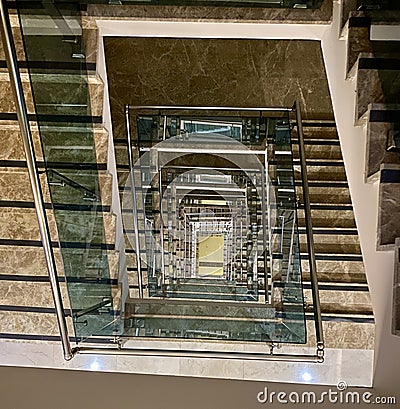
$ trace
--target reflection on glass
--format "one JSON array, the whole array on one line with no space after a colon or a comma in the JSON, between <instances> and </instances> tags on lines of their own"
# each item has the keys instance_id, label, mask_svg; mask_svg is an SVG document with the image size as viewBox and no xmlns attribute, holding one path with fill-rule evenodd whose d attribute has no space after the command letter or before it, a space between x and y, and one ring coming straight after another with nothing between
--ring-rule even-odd
<instances>
[{"instance_id":1,"label":"reflection on glass","mask_svg":"<svg viewBox=\"0 0 400 409\"><path fill-rule=\"evenodd\" d=\"M58 232L64 269L77 338L84 338L103 331L112 333L116 328L117 311L113 307L112 294L116 285L110 277L108 258L109 245L105 236L103 217L105 210L102 205L98 166L96 157L94 129L90 103L89 82L86 72L85 59L81 20L81 13L78 2L59 3L39 2L31 3L19 2L19 14L33 94L38 125Z\"/></svg>"},{"instance_id":2,"label":"reflection on glass","mask_svg":"<svg viewBox=\"0 0 400 409\"><path fill-rule=\"evenodd\" d=\"M305 327L293 164L288 114L238 115L201 116L139 115L132 113L132 147L135 157L139 158L134 165L132 178L128 180L123 200L123 209L133 209L133 198L136 198L137 214L126 212L125 230L129 232L128 239L135 249L135 233L132 228L132 216L137 218L140 248L135 250L141 259L144 290L144 299L130 299L126 305L125 336L138 336L225 339L250 341L305 342Z\"/></svg>"}]
</instances>

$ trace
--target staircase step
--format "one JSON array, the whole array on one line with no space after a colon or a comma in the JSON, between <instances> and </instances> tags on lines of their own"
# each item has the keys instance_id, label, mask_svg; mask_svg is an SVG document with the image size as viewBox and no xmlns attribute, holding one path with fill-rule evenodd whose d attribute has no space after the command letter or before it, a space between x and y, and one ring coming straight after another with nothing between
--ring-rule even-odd
<instances>
[{"instance_id":1,"label":"staircase step","mask_svg":"<svg viewBox=\"0 0 400 409\"><path fill-rule=\"evenodd\" d=\"M346 187L337 187L323 186L319 187L313 186L309 186L309 196L311 204L330 204L334 205L347 204L351 204L351 199L349 189ZM298 186L300 187L296 187L296 193L300 201L300 203L304 203L302 191L302 187Z\"/></svg>"},{"instance_id":2,"label":"staircase step","mask_svg":"<svg viewBox=\"0 0 400 409\"><path fill-rule=\"evenodd\" d=\"M400 89L400 59L377 58L370 54L361 53L358 60L357 83L356 88L357 92L356 105L356 120L357 122L364 116L368 109L370 103L400 104L400 99L399 95Z\"/></svg>"},{"instance_id":3,"label":"staircase step","mask_svg":"<svg viewBox=\"0 0 400 409\"><path fill-rule=\"evenodd\" d=\"M314 234L314 247L316 252L322 254L326 253L335 254L347 253L352 254L361 254L358 236L357 234L353 235L343 235L339 234ZM307 244L307 238L305 233L299 235L301 252L307 252L306 242Z\"/></svg>"},{"instance_id":4,"label":"staircase step","mask_svg":"<svg viewBox=\"0 0 400 409\"><path fill-rule=\"evenodd\" d=\"M330 121L325 123L320 121L313 122L305 120L303 122L303 134L304 140L306 145L313 143L314 140L318 141L320 140L327 141L324 143L336 144L339 140L337 131L335 123ZM295 126L291 134L293 142L298 140L297 129Z\"/></svg>"},{"instance_id":5,"label":"staircase step","mask_svg":"<svg viewBox=\"0 0 400 409\"><path fill-rule=\"evenodd\" d=\"M354 68L361 52L368 53L373 52L369 37L370 39L370 29L371 19L362 11L351 11L348 23L347 46L347 68L346 72L348 77L354 75Z\"/></svg>"},{"instance_id":6,"label":"staircase step","mask_svg":"<svg viewBox=\"0 0 400 409\"><path fill-rule=\"evenodd\" d=\"M318 279L320 283L330 282L337 283L352 283L367 284L366 277L364 270L364 266L362 261L351 261L329 260L316 260ZM310 281L309 266L309 262L306 260L301 260L303 281Z\"/></svg>"},{"instance_id":7,"label":"staircase step","mask_svg":"<svg viewBox=\"0 0 400 409\"><path fill-rule=\"evenodd\" d=\"M45 282L13 281L1 280L0 278L0 305L8 305L10 304L18 306L52 307L54 307L54 303L50 286L50 282ZM64 300L68 300L67 289L65 283L60 283L60 287L63 299Z\"/></svg>"},{"instance_id":8,"label":"staircase step","mask_svg":"<svg viewBox=\"0 0 400 409\"><path fill-rule=\"evenodd\" d=\"M36 92L35 99L35 104L38 109L38 114L45 113L51 115L76 115L101 116L103 108L103 84L99 77L95 75L57 74L35 74L33 82L38 90L40 86L41 92ZM13 96L10 86L9 75L5 72L0 72L0 91L3 96L0 106L0 112L15 112ZM32 114L36 112L33 102L30 87L30 79L28 73L21 73L21 78L24 89L28 112ZM72 86L75 92L71 92ZM87 99L90 94L90 100Z\"/></svg>"},{"instance_id":9,"label":"staircase step","mask_svg":"<svg viewBox=\"0 0 400 409\"><path fill-rule=\"evenodd\" d=\"M4 310L0 309L0 317L2 338L7 336L12 338L17 334L24 334L28 340L30 335L42 337L45 336L54 336L59 337L59 330L57 320L55 313L43 312L39 312ZM74 334L73 322L71 317L66 317L66 320L69 334ZM43 309L46 311L49 309Z\"/></svg>"},{"instance_id":10,"label":"staircase step","mask_svg":"<svg viewBox=\"0 0 400 409\"><path fill-rule=\"evenodd\" d=\"M328 141L319 139L320 140L316 139L311 141L305 141L305 152L307 159L321 159L342 160L342 156L339 141L334 140L334 145L329 139ZM295 160L299 158L299 150L298 145L295 140L292 140L293 157ZM324 142L329 142L329 144L322 143ZM309 142L313 142L312 144Z\"/></svg>"},{"instance_id":11,"label":"staircase step","mask_svg":"<svg viewBox=\"0 0 400 409\"><path fill-rule=\"evenodd\" d=\"M346 349L374 350L375 344L375 324L373 318L369 315L349 314L345 315L339 314L323 314L323 327L325 348ZM316 341L315 336L314 322L310 316L310 320L307 320L307 334L308 332L307 346L314 346Z\"/></svg>"},{"instance_id":12,"label":"staircase step","mask_svg":"<svg viewBox=\"0 0 400 409\"><path fill-rule=\"evenodd\" d=\"M383 250L393 248L396 240L400 235L400 224L397 217L393 216L399 214L400 210L400 165L386 165L388 166L383 166L380 174L379 195L379 207L380 211L378 215L378 247Z\"/></svg>"},{"instance_id":13,"label":"staircase step","mask_svg":"<svg viewBox=\"0 0 400 409\"><path fill-rule=\"evenodd\" d=\"M0 198L1 196L0 207L2 202L33 202L33 197L28 172L26 168L0 168ZM83 187L87 186L88 190L92 190L92 185L99 185L101 202L96 203L110 206L112 198L112 176L105 171L86 176L81 176L74 173L70 174L70 171L63 171L63 175L74 182L79 184ZM53 187L53 194L57 190L57 197L54 197L58 204L64 203L81 204L89 205L92 202L84 200L84 193L67 185L66 186L57 188ZM51 202L47 181L45 175L41 174L40 176L44 200L47 204ZM19 189L11 189L17 185ZM18 207L17 203L14 205Z\"/></svg>"},{"instance_id":14,"label":"staircase step","mask_svg":"<svg viewBox=\"0 0 400 409\"><path fill-rule=\"evenodd\" d=\"M312 223L314 228L320 228L318 227L327 228L329 227L334 228L356 228L353 210L340 210L331 207L326 209L317 209L311 210L312 218ZM298 209L298 223L301 227L305 226L304 212L302 209Z\"/></svg>"},{"instance_id":15,"label":"staircase step","mask_svg":"<svg viewBox=\"0 0 400 409\"><path fill-rule=\"evenodd\" d=\"M35 209L13 208L0 208L0 239L25 240L40 240L40 238ZM85 212L57 210L58 229L63 229L63 233L62 237L68 237L68 242L87 243L88 221L89 212ZM114 243L115 237L115 215L104 213L106 214L99 213L96 217L92 219L93 225L93 231L91 239L91 243ZM52 212L48 211L49 226L52 238L52 240L57 240L57 234L54 216Z\"/></svg>"},{"instance_id":16,"label":"staircase step","mask_svg":"<svg viewBox=\"0 0 400 409\"><path fill-rule=\"evenodd\" d=\"M400 105L398 106L397 115L392 114L394 107L386 104L370 104L367 116L367 126L366 167L365 174L367 182L376 180L379 175L378 172L379 172L382 164L400 164L400 158L397 152L387 152L389 134L393 134L395 125L393 121L400 122Z\"/></svg>"},{"instance_id":17,"label":"staircase step","mask_svg":"<svg viewBox=\"0 0 400 409\"><path fill-rule=\"evenodd\" d=\"M307 165L307 175L309 181L316 181L314 180L323 181L345 181L347 180L345 171L344 166L336 163L331 163L329 164L322 164L319 166L312 165L314 166ZM295 177L298 181L301 179L300 167L295 165L294 167Z\"/></svg>"},{"instance_id":18,"label":"staircase step","mask_svg":"<svg viewBox=\"0 0 400 409\"><path fill-rule=\"evenodd\" d=\"M0 145L2 148L0 151L0 161L25 161L25 156L22 141L20 134L20 129L18 123L15 121L0 121ZM32 127L32 137L37 161L43 161L43 157L38 132L36 127Z\"/></svg>"},{"instance_id":19,"label":"staircase step","mask_svg":"<svg viewBox=\"0 0 400 409\"><path fill-rule=\"evenodd\" d=\"M370 295L367 285L361 285L357 284L353 285L348 283L344 286L343 285L330 283L329 285L321 284L319 290L319 294L321 306L321 312L326 313L355 314L372 314L372 308ZM312 304L312 294L310 289L304 289L304 295L306 302ZM303 283L303 285L307 285L307 283ZM310 309L312 312L312 307Z\"/></svg>"},{"instance_id":20,"label":"staircase step","mask_svg":"<svg viewBox=\"0 0 400 409\"><path fill-rule=\"evenodd\" d=\"M87 127L82 125L81 127L42 127L43 134L46 138L46 159L55 162L64 162L83 163L87 162L96 163L106 163L108 152L108 133L104 130L96 126ZM19 126L16 121L3 121L0 121L0 142L4 147L0 153L0 160L17 161L26 161L21 138ZM36 158L39 162L43 162L43 157L39 134L37 126L31 125L32 136L34 143ZM50 143L47 139L51 139L52 148L49 155ZM91 154L95 151L95 155Z\"/></svg>"}]
</instances>

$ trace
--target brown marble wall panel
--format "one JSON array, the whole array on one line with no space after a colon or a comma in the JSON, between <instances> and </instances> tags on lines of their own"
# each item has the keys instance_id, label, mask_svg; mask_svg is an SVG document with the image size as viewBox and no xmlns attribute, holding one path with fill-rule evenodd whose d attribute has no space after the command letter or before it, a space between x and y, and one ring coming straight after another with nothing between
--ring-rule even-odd
<instances>
[{"instance_id":1,"label":"brown marble wall panel","mask_svg":"<svg viewBox=\"0 0 400 409\"><path fill-rule=\"evenodd\" d=\"M400 237L400 225L398 221L398 216L400 212L400 183L380 183L379 188L379 205L380 211L378 214L378 249L384 249L388 246L392 248L397 237Z\"/></svg>"},{"instance_id":2,"label":"brown marble wall panel","mask_svg":"<svg viewBox=\"0 0 400 409\"><path fill-rule=\"evenodd\" d=\"M60 106L63 104L80 104L84 103L91 104L88 113L94 116L101 116L103 108L103 85L100 79L96 75L91 75L84 79L80 77L71 75L52 75L36 74L34 80L36 87L40 88L40 92L36 92L36 104L52 104L45 107L40 108L42 113L44 112L52 114L60 113ZM1 99L0 106L0 112L15 112L14 98L10 85L9 76L7 72L0 72L0 95ZM22 82L27 105L28 113L35 113L34 107L28 74L21 74ZM71 114L75 113L71 109ZM70 91L74 88L74 92Z\"/></svg>"},{"instance_id":3,"label":"brown marble wall panel","mask_svg":"<svg viewBox=\"0 0 400 409\"><path fill-rule=\"evenodd\" d=\"M83 43L85 48L86 62L89 63L96 63L97 56L98 34L98 30L96 22L92 19L82 18L82 27Z\"/></svg>"},{"instance_id":4,"label":"brown marble wall panel","mask_svg":"<svg viewBox=\"0 0 400 409\"><path fill-rule=\"evenodd\" d=\"M333 166L312 166L308 165L307 168L307 175L309 181L347 181L345 170L343 165ZM301 173L300 166L294 165L294 173L296 180L301 180Z\"/></svg>"},{"instance_id":5,"label":"brown marble wall panel","mask_svg":"<svg viewBox=\"0 0 400 409\"><path fill-rule=\"evenodd\" d=\"M322 118L332 118L333 114L319 41L253 40L227 39L139 38L129 38L107 37L105 41L106 58L114 134L116 138L125 137L124 108L125 104L138 105L185 105L263 107L274 106L292 106L296 98L302 101L305 117Z\"/></svg>"},{"instance_id":6,"label":"brown marble wall panel","mask_svg":"<svg viewBox=\"0 0 400 409\"><path fill-rule=\"evenodd\" d=\"M19 168L0 168L0 198L4 201L33 201L33 198L31 186L27 170ZM50 201L50 197L45 175L43 173L40 177L44 200L48 202ZM14 187L18 186L18 188Z\"/></svg>"},{"instance_id":7,"label":"brown marble wall panel","mask_svg":"<svg viewBox=\"0 0 400 409\"><path fill-rule=\"evenodd\" d=\"M341 23L341 27L344 27L346 23L347 22L351 11L355 11L357 8L357 1L359 0L342 0L342 8Z\"/></svg>"},{"instance_id":8,"label":"brown marble wall panel","mask_svg":"<svg viewBox=\"0 0 400 409\"><path fill-rule=\"evenodd\" d=\"M42 307L53 307L54 303L51 288L49 282L36 282L12 281L2 280L0 283L0 305L7 305L33 306ZM64 283L60 283L60 287L62 296L65 301L67 298L67 289Z\"/></svg>"},{"instance_id":9,"label":"brown marble wall panel","mask_svg":"<svg viewBox=\"0 0 400 409\"><path fill-rule=\"evenodd\" d=\"M318 278L320 282L359 283L363 284L367 283L364 271L364 266L362 262L348 261L324 260L316 260ZM304 281L310 281L309 266L309 262L306 260L302 260L302 271Z\"/></svg>"},{"instance_id":10,"label":"brown marble wall panel","mask_svg":"<svg viewBox=\"0 0 400 409\"><path fill-rule=\"evenodd\" d=\"M368 110L369 104L374 103L385 103L385 98L378 70L368 69L358 69L357 73L356 92L356 116L355 120L357 125L358 122ZM364 57L362 53L360 57Z\"/></svg>"},{"instance_id":11,"label":"brown marble wall panel","mask_svg":"<svg viewBox=\"0 0 400 409\"><path fill-rule=\"evenodd\" d=\"M322 204L322 203L329 204L351 204L351 199L349 190L347 187L341 188L333 187L318 187L310 186L309 189L310 200L312 204L313 203ZM300 200L300 203L304 203L304 201L301 186L297 189L296 187L296 192Z\"/></svg>"},{"instance_id":12,"label":"brown marble wall panel","mask_svg":"<svg viewBox=\"0 0 400 409\"><path fill-rule=\"evenodd\" d=\"M307 159L325 159L338 160L342 160L341 150L339 145L331 145L333 146L325 145L326 146L318 145L305 145L305 151ZM293 155L293 159L299 159L299 154L298 145L292 145Z\"/></svg>"},{"instance_id":13,"label":"brown marble wall panel","mask_svg":"<svg viewBox=\"0 0 400 409\"><path fill-rule=\"evenodd\" d=\"M325 348L351 349L360 349L373 350L375 341L375 324L371 323L340 322L330 321L324 321L323 326L325 344ZM314 323L311 321L307 321L307 329L308 335L307 342L307 346L314 346L316 341L315 336Z\"/></svg>"},{"instance_id":14,"label":"brown marble wall panel","mask_svg":"<svg viewBox=\"0 0 400 409\"><path fill-rule=\"evenodd\" d=\"M393 123L377 122L373 122L367 121L367 133L366 156L366 166L365 175L367 180L378 173L382 164L400 164L400 160L399 155L395 152L390 152L386 151L388 134L393 128Z\"/></svg>"},{"instance_id":15,"label":"brown marble wall panel","mask_svg":"<svg viewBox=\"0 0 400 409\"><path fill-rule=\"evenodd\" d=\"M368 291L351 291L351 286L347 291L337 290L319 290L319 294L322 313L338 313L361 314L368 314L372 313L371 299ZM312 294L311 290L305 289L304 292L304 296L311 302L312 298ZM311 307L310 311L312 311Z\"/></svg>"},{"instance_id":16,"label":"brown marble wall panel","mask_svg":"<svg viewBox=\"0 0 400 409\"><path fill-rule=\"evenodd\" d=\"M0 331L3 333L9 333L13 334L18 333L22 334L58 335L59 332L56 315L55 314L23 312L5 311L0 311ZM74 332L72 320L69 316L66 318L69 334L73 334Z\"/></svg>"},{"instance_id":17,"label":"brown marble wall panel","mask_svg":"<svg viewBox=\"0 0 400 409\"><path fill-rule=\"evenodd\" d=\"M353 69L359 57L360 53L370 53L373 51L372 46L370 40L370 27L348 27L347 50L347 73L349 77L353 73ZM349 13L351 17L365 17L365 14L362 12L358 12L354 11Z\"/></svg>"},{"instance_id":18,"label":"brown marble wall panel","mask_svg":"<svg viewBox=\"0 0 400 409\"><path fill-rule=\"evenodd\" d=\"M0 112L15 112L15 107L13 94L11 90L9 77L8 72L0 72ZM30 86L28 74L21 74L21 78L27 107L28 113L35 113L34 106Z\"/></svg>"},{"instance_id":19,"label":"brown marble wall panel","mask_svg":"<svg viewBox=\"0 0 400 409\"><path fill-rule=\"evenodd\" d=\"M22 141L20 134L19 126L16 122L12 123L7 123L4 121L0 121L0 160L25 160L25 156L23 148ZM38 134L37 129L31 123L32 135L36 157L38 161L43 160L43 157Z\"/></svg>"},{"instance_id":20,"label":"brown marble wall panel","mask_svg":"<svg viewBox=\"0 0 400 409\"><path fill-rule=\"evenodd\" d=\"M27 275L45 276L47 273L46 263L43 249L39 247L11 246L0 246L0 274ZM54 253L55 257L58 275L63 276L63 270L60 253L59 249L54 249Z\"/></svg>"},{"instance_id":21,"label":"brown marble wall panel","mask_svg":"<svg viewBox=\"0 0 400 409\"><path fill-rule=\"evenodd\" d=\"M19 25L18 16L11 16L10 21L11 19L12 31L13 36L17 57L18 60L25 60L25 56L22 38L21 32L19 26L16 25L17 24ZM5 60L4 50L3 48L2 41L0 41L0 60Z\"/></svg>"},{"instance_id":22,"label":"brown marble wall panel","mask_svg":"<svg viewBox=\"0 0 400 409\"><path fill-rule=\"evenodd\" d=\"M205 6L146 6L142 5L116 6L93 4L88 5L88 15L102 18L113 19L121 19L126 18L143 20L202 21L221 21L219 20L238 22L275 22L312 23L317 24L331 21L332 15L332 0L325 0L320 9L311 10L303 9L288 9L253 7L230 7L221 6L217 7Z\"/></svg>"},{"instance_id":23,"label":"brown marble wall panel","mask_svg":"<svg viewBox=\"0 0 400 409\"><path fill-rule=\"evenodd\" d=\"M38 224L36 216L35 209L13 208L1 208L0 215L0 238L4 239L23 240L40 240ZM63 237L68 237L70 241L84 242L87 240L88 226L84 223L87 216L84 212L76 212L57 210L58 228L63 231ZM103 214L101 222L99 217L94 221L96 225L94 229L92 241L99 243L115 243L115 215L111 214ZM57 240L57 230L53 212L48 211L47 215L49 223L50 232L53 240ZM101 223L104 223L104 231L99 227Z\"/></svg>"},{"instance_id":24,"label":"brown marble wall panel","mask_svg":"<svg viewBox=\"0 0 400 409\"><path fill-rule=\"evenodd\" d=\"M354 219L354 214L352 210L321 210L311 209L312 216L313 228L321 227L346 228L351 228L356 227ZM304 212L301 208L298 211L298 216L299 226L305 226Z\"/></svg>"}]
</instances>

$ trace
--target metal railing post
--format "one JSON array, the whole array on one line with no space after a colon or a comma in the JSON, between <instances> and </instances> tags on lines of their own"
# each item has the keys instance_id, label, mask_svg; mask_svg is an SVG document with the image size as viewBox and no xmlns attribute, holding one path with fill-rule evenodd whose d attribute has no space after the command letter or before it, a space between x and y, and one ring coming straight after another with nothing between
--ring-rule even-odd
<instances>
[{"instance_id":1,"label":"metal railing post","mask_svg":"<svg viewBox=\"0 0 400 409\"><path fill-rule=\"evenodd\" d=\"M14 96L18 121L26 158L28 172L32 189L41 238L45 255L46 263L52 291L64 355L65 360L70 360L74 355L69 339L61 293L57 276L55 261L51 242L51 238L45 210L43 197L35 155L25 99L24 97L22 84L17 65L17 59L8 12L5 0L0 0L0 9L1 19L0 26L1 36L10 79L11 87Z\"/></svg>"},{"instance_id":2,"label":"metal railing post","mask_svg":"<svg viewBox=\"0 0 400 409\"><path fill-rule=\"evenodd\" d=\"M140 245L139 233L137 201L134 169L132 149L131 132L130 124L129 107L127 104L125 107L125 115L127 131L128 155L131 179L131 183L133 206L133 217L135 240L135 246L136 258L137 264L138 276L139 298L143 298L143 285L141 264ZM146 224L144 224L145 230L146 228Z\"/></svg>"},{"instance_id":3,"label":"metal railing post","mask_svg":"<svg viewBox=\"0 0 400 409\"><path fill-rule=\"evenodd\" d=\"M300 160L303 195L304 209L306 228L307 246L309 257L310 276L312 292L314 317L315 323L317 347L318 351L323 351L324 344L322 323L317 274L313 233L313 229L311 215L311 210L309 194L305 149L301 112L301 106L299 101L296 101L295 105L296 117L296 122L298 131L299 153Z\"/></svg>"}]
</instances>

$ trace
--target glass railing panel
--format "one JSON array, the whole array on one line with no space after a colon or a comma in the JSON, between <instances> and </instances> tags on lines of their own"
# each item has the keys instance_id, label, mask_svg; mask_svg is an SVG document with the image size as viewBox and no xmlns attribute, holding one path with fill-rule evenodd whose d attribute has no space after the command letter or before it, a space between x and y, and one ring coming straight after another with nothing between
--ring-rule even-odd
<instances>
[{"instance_id":1,"label":"glass railing panel","mask_svg":"<svg viewBox=\"0 0 400 409\"><path fill-rule=\"evenodd\" d=\"M64 270L75 327L75 335L79 339L106 332L114 334L116 313L112 301L113 289L117 284L115 279L111 279L108 261L108 252L114 245L106 236L103 216L111 210L102 204L98 165L96 157L94 125L96 118L92 116L89 79L86 71L84 46L82 38L81 15L79 2L56 3L18 1L19 14L36 113L56 224L58 231Z\"/></svg>"},{"instance_id":2,"label":"glass railing panel","mask_svg":"<svg viewBox=\"0 0 400 409\"><path fill-rule=\"evenodd\" d=\"M132 149L137 160L125 190L123 208L132 209L134 200L138 207L136 215L140 239L136 244L131 220L136 216L126 212L125 229L133 248L140 245L144 291L144 297L129 300L126 307L125 336L198 338L305 343L305 328L293 164L288 113L219 113L215 115L189 113L180 115L138 114L133 112L130 118Z\"/></svg>"}]
</instances>

